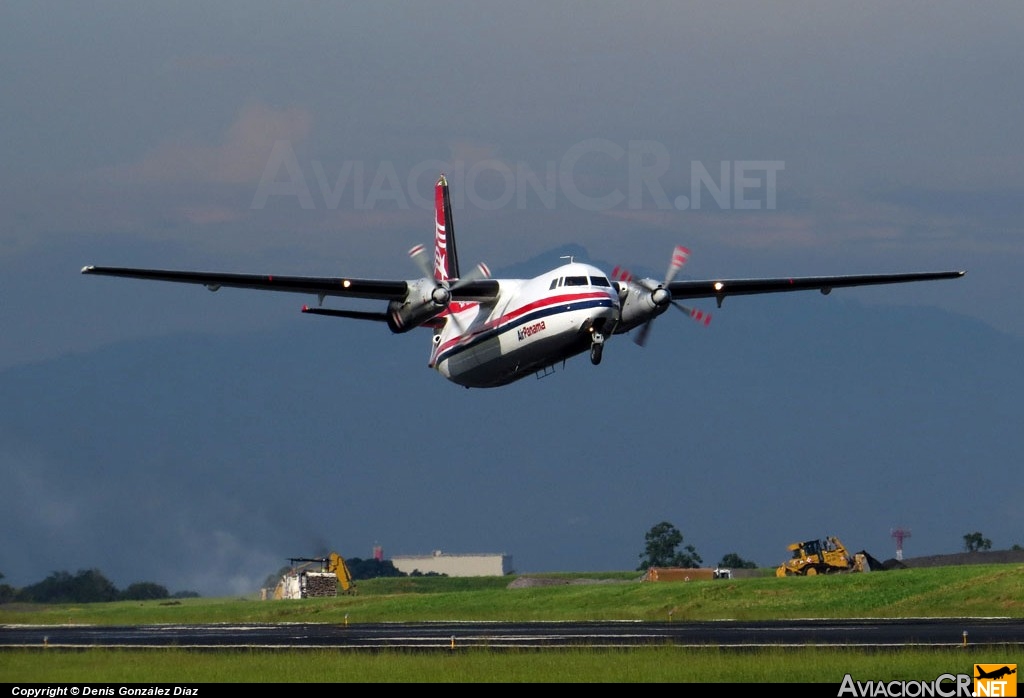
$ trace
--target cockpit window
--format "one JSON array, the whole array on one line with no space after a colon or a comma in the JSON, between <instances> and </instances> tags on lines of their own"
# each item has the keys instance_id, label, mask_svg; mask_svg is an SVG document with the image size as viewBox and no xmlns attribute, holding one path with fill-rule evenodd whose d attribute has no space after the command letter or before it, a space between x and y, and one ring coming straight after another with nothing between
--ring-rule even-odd
<instances>
[{"instance_id":1,"label":"cockpit window","mask_svg":"<svg viewBox=\"0 0 1024 698\"><path fill-rule=\"evenodd\" d=\"M588 278L585 276L566 276L565 279L565 286L584 286L588 285Z\"/></svg>"},{"instance_id":2,"label":"cockpit window","mask_svg":"<svg viewBox=\"0 0 1024 698\"><path fill-rule=\"evenodd\" d=\"M595 286L606 287L610 287L611 285L607 278L599 276L591 276L590 281L591 285Z\"/></svg>"},{"instance_id":3,"label":"cockpit window","mask_svg":"<svg viewBox=\"0 0 1024 698\"><path fill-rule=\"evenodd\" d=\"M559 280L559 278L554 278L551 283L548 290L552 290L556 288L558 284Z\"/></svg>"}]
</instances>

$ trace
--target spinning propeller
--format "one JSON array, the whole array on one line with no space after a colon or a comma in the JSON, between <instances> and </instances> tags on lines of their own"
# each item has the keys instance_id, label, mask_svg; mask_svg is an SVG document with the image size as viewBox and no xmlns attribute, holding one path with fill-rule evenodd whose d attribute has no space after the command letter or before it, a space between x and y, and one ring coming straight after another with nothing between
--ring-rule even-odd
<instances>
[{"instance_id":1,"label":"spinning propeller","mask_svg":"<svg viewBox=\"0 0 1024 698\"><path fill-rule=\"evenodd\" d=\"M446 279L436 279L429 263L424 245L420 244L410 249L409 256L420 269L426 279L434 281L435 287L431 294L431 302L443 311L449 311L448 316L461 334L465 334L465 329L457 318L455 313L450 312L453 291L476 280L490 278L490 270L485 264L480 263L468 274L450 282Z\"/></svg>"},{"instance_id":2,"label":"spinning propeller","mask_svg":"<svg viewBox=\"0 0 1024 698\"><path fill-rule=\"evenodd\" d=\"M632 286L638 286L649 293L648 299L652 307L650 315L641 327L639 332L634 336L634 342L641 347L646 344L654 318L665 310L670 303L696 321L706 326L710 323L711 315L698 309L691 308L673 300L669 285L689 258L690 250L682 246L676 246L664 279L660 284L656 284L653 279L635 279L630 272L619 267L614 267L612 274L613 279Z\"/></svg>"}]
</instances>

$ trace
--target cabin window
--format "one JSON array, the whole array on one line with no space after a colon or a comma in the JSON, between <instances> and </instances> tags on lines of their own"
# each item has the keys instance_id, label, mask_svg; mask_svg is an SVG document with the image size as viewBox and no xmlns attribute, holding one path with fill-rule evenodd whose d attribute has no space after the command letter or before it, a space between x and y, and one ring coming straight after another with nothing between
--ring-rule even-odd
<instances>
[{"instance_id":1,"label":"cabin window","mask_svg":"<svg viewBox=\"0 0 1024 698\"><path fill-rule=\"evenodd\" d=\"M569 276L565 278L565 286L584 286L588 285L588 278L585 276Z\"/></svg>"},{"instance_id":2,"label":"cabin window","mask_svg":"<svg viewBox=\"0 0 1024 698\"><path fill-rule=\"evenodd\" d=\"M607 278L599 276L591 276L590 279L591 285L595 286L604 287L610 287L611 285Z\"/></svg>"}]
</instances>

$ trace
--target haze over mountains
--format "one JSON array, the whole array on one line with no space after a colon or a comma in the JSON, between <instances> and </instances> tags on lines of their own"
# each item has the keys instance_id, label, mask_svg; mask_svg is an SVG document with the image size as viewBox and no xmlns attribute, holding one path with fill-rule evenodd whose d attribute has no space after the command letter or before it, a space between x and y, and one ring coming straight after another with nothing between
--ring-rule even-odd
<instances>
[{"instance_id":1,"label":"haze over mountains","mask_svg":"<svg viewBox=\"0 0 1024 698\"><path fill-rule=\"evenodd\" d=\"M56 571L98 568L119 586L145 580L210 596L251 593L289 558L338 550L343 556L368 558L379 544L386 556L432 552L511 554L517 572L629 570L638 566L647 530L662 520L674 523L710 566L730 551L766 567L782 562L789 542L832 534L882 560L894 555L893 527L912 530L905 547L907 557L960 551L965 533L981 530L997 549L1024 543L1020 496L1022 342L973 319L926 307L867 304L857 289L840 289L825 297L815 292L727 299L706 329L672 310L657 319L646 349L615 336L598 368L579 356L548 377L493 390L464 390L427 369L428 332L394 336L377 323L300 316L272 330L222 334L176 333L5 369L0 376L7 407L0 418L6 484L0 495L0 520L7 535L0 567L8 584L25 587ZM179 287L180 297L202 304L221 300L193 287ZM518 269L495 270L496 277L533 272L536 260ZM277 294L224 290L268 300Z\"/></svg>"}]
</instances>

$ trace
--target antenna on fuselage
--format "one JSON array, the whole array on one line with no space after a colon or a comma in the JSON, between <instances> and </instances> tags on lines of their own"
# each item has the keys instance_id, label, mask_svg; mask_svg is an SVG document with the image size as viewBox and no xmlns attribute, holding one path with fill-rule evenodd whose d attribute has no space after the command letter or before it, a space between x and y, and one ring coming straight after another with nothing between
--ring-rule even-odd
<instances>
[{"instance_id":1,"label":"antenna on fuselage","mask_svg":"<svg viewBox=\"0 0 1024 698\"><path fill-rule=\"evenodd\" d=\"M570 264L575 262L574 261L574 257L571 255L564 255L566 256L561 256L560 259L568 259Z\"/></svg>"}]
</instances>

